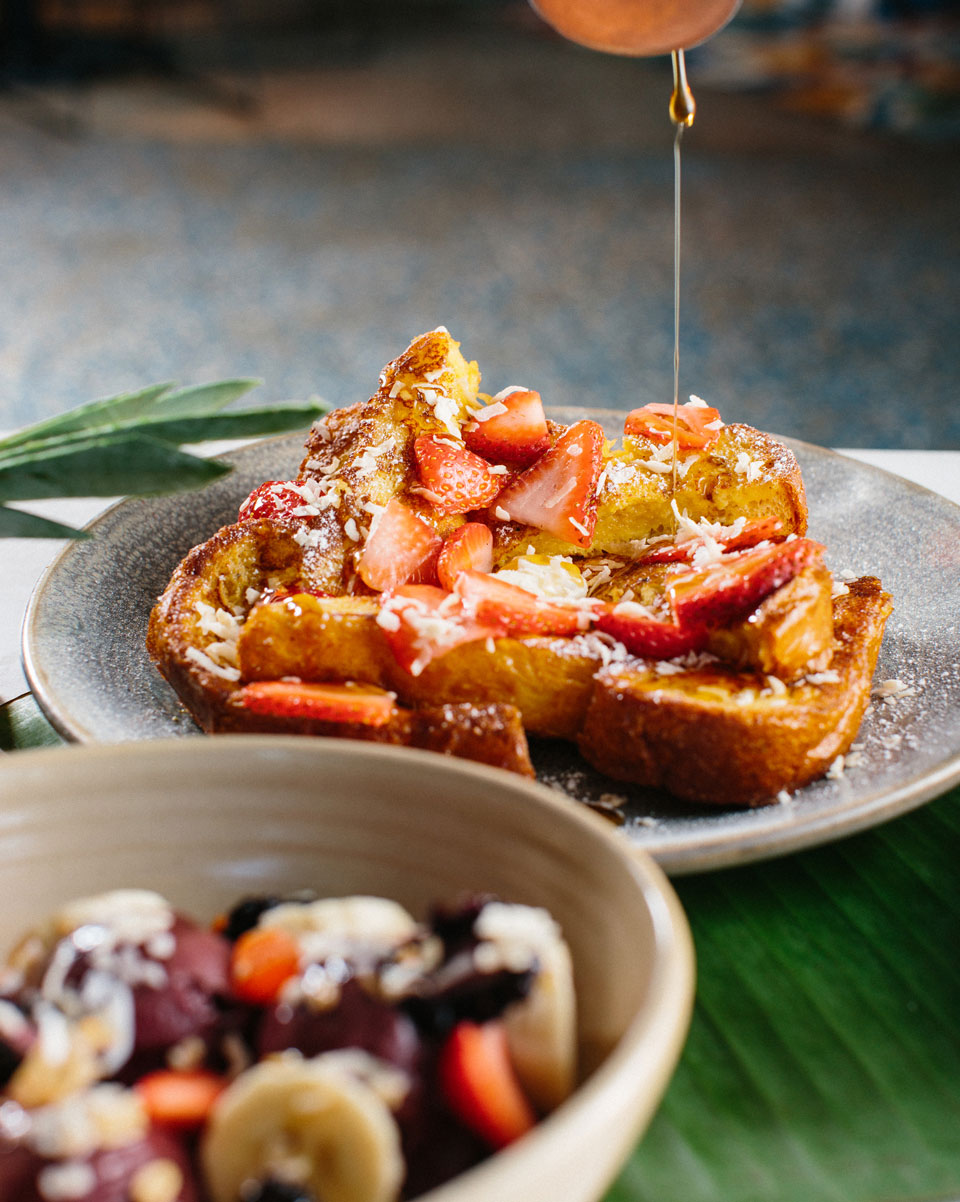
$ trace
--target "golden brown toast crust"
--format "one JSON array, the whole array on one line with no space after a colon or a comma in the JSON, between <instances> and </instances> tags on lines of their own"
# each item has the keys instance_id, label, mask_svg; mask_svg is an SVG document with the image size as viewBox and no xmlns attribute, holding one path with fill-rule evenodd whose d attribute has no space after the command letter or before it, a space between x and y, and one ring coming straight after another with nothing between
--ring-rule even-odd
<instances>
[{"instance_id":1,"label":"golden brown toast crust","mask_svg":"<svg viewBox=\"0 0 960 1202\"><path fill-rule=\"evenodd\" d=\"M834 760L848 749L862 718L886 620L893 603L876 578L866 577L850 584L848 593L834 600L835 651L829 670L788 688L773 686L761 676L715 665L664 676L653 664L614 665L601 672L578 744L586 760L614 778L665 790L690 800L718 804L757 804L772 800L780 790L793 790L824 774Z\"/></svg>"}]
</instances>

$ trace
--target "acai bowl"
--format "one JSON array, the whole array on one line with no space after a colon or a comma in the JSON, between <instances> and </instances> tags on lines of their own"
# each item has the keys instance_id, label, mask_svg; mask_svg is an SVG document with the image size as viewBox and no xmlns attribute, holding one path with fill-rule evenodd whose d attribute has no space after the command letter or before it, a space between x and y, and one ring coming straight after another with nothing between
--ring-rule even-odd
<instances>
[{"instance_id":1,"label":"acai bowl","mask_svg":"<svg viewBox=\"0 0 960 1202\"><path fill-rule=\"evenodd\" d=\"M0 1033L8 1046L6 1097L0 1097L0 1172L28 1148L35 1162L3 1187L5 1202L392 1202L418 1197L437 1202L598 1199L652 1115L679 1055L689 1019L694 977L689 931L671 887L650 859L629 850L605 824L537 785L482 766L388 748L246 737L25 753L5 765L0 781L0 873L6 904L0 923L0 947L34 987L19 995L7 979ZM22 1067L43 1023L46 1059L71 1064L38 981L68 982L66 1010L83 993L76 955L95 959L106 929L141 1002L151 973L157 988L153 1013L120 1051L111 1044L82 1084L36 1081ZM82 1142L49 1143L59 1113L92 1089L114 1147L145 1143L132 1161ZM312 1175L303 1160L362 1162L367 1173ZM187 993L171 998L160 977L175 967ZM129 963L124 939L160 969ZM209 1089L202 1098L170 1092L171 1084ZM525 1058L515 1030L525 1027L534 1045ZM506 1055L510 1084L489 1069ZM281 958L250 959L252 945L276 954ZM25 1017L19 1044L11 1008ZM238 1169L234 1163L249 1142L254 1148Z\"/></svg>"}]
</instances>

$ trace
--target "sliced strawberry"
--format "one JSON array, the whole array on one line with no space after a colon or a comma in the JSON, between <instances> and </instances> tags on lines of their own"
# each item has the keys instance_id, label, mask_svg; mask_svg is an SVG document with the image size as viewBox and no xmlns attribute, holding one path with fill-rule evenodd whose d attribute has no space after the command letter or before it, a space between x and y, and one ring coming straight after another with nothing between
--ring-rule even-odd
<instances>
[{"instance_id":1,"label":"sliced strawberry","mask_svg":"<svg viewBox=\"0 0 960 1202\"><path fill-rule=\"evenodd\" d=\"M267 481L262 484L249 495L239 508L238 521L242 522L251 518L272 517L288 513L306 504L300 493L296 491L296 481Z\"/></svg>"},{"instance_id":2,"label":"sliced strawberry","mask_svg":"<svg viewBox=\"0 0 960 1202\"><path fill-rule=\"evenodd\" d=\"M447 1103L460 1120L494 1148L502 1148L518 1139L534 1126L536 1119L532 1106L522 1090L510 1058L505 1028L501 1022L483 1023L461 1022L454 1027L442 1050L439 1064L441 1088Z\"/></svg>"},{"instance_id":3,"label":"sliced strawberry","mask_svg":"<svg viewBox=\"0 0 960 1202\"><path fill-rule=\"evenodd\" d=\"M600 475L604 435L599 423L583 419L570 426L538 460L497 496L495 515L507 514L507 519L539 528L582 548L589 548L596 523L597 508L596 487Z\"/></svg>"},{"instance_id":4,"label":"sliced strawberry","mask_svg":"<svg viewBox=\"0 0 960 1202\"><path fill-rule=\"evenodd\" d=\"M769 517L748 520L740 533L722 541L726 551L737 551L754 547L762 541L776 541L784 537L784 528L780 518Z\"/></svg>"},{"instance_id":5,"label":"sliced strawberry","mask_svg":"<svg viewBox=\"0 0 960 1202\"><path fill-rule=\"evenodd\" d=\"M474 414L473 421L464 430L464 437L468 448L488 460L520 466L528 466L550 446L550 437L541 397L538 392L520 388L507 388L492 398L491 403Z\"/></svg>"},{"instance_id":6,"label":"sliced strawberry","mask_svg":"<svg viewBox=\"0 0 960 1202\"><path fill-rule=\"evenodd\" d=\"M533 593L509 582L481 572L467 570L460 573L456 580L455 593L462 598L467 611L474 614L480 622L500 626L506 634L514 637L541 635L571 636L587 627L589 620L581 609L544 600Z\"/></svg>"},{"instance_id":7,"label":"sliced strawberry","mask_svg":"<svg viewBox=\"0 0 960 1202\"><path fill-rule=\"evenodd\" d=\"M617 604L606 604L594 620L595 628L612 636L624 645L631 654L648 658L668 659L703 649L706 643L707 631L703 625L681 626L672 621L665 621L644 613L639 605L628 602Z\"/></svg>"},{"instance_id":8,"label":"sliced strawberry","mask_svg":"<svg viewBox=\"0 0 960 1202\"><path fill-rule=\"evenodd\" d=\"M487 461L466 448L453 444L451 440L435 436L425 436L416 439L414 447L421 482L436 498L432 505L442 514L458 514L486 506L497 496L503 482L500 476L491 472L491 466Z\"/></svg>"},{"instance_id":9,"label":"sliced strawberry","mask_svg":"<svg viewBox=\"0 0 960 1202\"><path fill-rule=\"evenodd\" d=\"M650 565L683 562L689 562L694 549L701 544L698 540L689 540L682 543L667 543L649 548L637 557L635 561L637 564Z\"/></svg>"},{"instance_id":10,"label":"sliced strawberry","mask_svg":"<svg viewBox=\"0 0 960 1202\"><path fill-rule=\"evenodd\" d=\"M681 626L709 624L720 625L746 616L768 595L790 581L802 570L819 560L825 548L809 539L796 540L734 553L722 560L695 571L680 570L668 583L667 591L675 617Z\"/></svg>"},{"instance_id":11,"label":"sliced strawberry","mask_svg":"<svg viewBox=\"0 0 960 1202\"><path fill-rule=\"evenodd\" d=\"M395 694L366 685L264 680L246 684L241 690L241 701L244 707L254 713L284 717L304 718L333 722L355 723L371 726L381 726L390 721L394 708Z\"/></svg>"},{"instance_id":12,"label":"sliced strawberry","mask_svg":"<svg viewBox=\"0 0 960 1202\"><path fill-rule=\"evenodd\" d=\"M697 449L706 447L718 437L719 429L706 429L707 426L720 421L719 411L713 408L688 403L677 407L676 423L674 419L674 406L670 404L650 404L630 412L626 417L624 431L628 435L642 435L664 444L672 441L676 429L677 446L681 448Z\"/></svg>"},{"instance_id":13,"label":"sliced strawberry","mask_svg":"<svg viewBox=\"0 0 960 1202\"><path fill-rule=\"evenodd\" d=\"M726 537L721 536L716 539L727 552L752 548L762 541L773 541L783 536L783 523L775 517L748 520L739 534ZM695 538L679 543L670 543L650 548L639 556L635 562L647 565L690 561L696 548L702 544L702 540Z\"/></svg>"},{"instance_id":14,"label":"sliced strawberry","mask_svg":"<svg viewBox=\"0 0 960 1202\"><path fill-rule=\"evenodd\" d=\"M440 585L451 591L460 572L470 569L485 573L491 572L493 565L493 536L488 526L478 522L467 522L448 537L440 551L437 563L437 573Z\"/></svg>"},{"instance_id":15,"label":"sliced strawberry","mask_svg":"<svg viewBox=\"0 0 960 1202\"><path fill-rule=\"evenodd\" d=\"M466 612L461 599L451 592L426 585L407 585L396 589L383 599L377 621L399 665L415 677L433 660L445 654L460 644L502 635L504 631L501 625L481 622L475 615Z\"/></svg>"},{"instance_id":16,"label":"sliced strawberry","mask_svg":"<svg viewBox=\"0 0 960 1202\"><path fill-rule=\"evenodd\" d=\"M240 1000L260 1005L271 1005L277 1000L285 984L300 973L300 947L293 935L279 927L253 927L240 935L233 947L230 966L231 987L234 994Z\"/></svg>"},{"instance_id":17,"label":"sliced strawberry","mask_svg":"<svg viewBox=\"0 0 960 1202\"><path fill-rule=\"evenodd\" d=\"M363 549L358 566L359 575L367 586L377 591L384 591L409 581L438 550L442 540L433 528L395 498L391 499L376 521Z\"/></svg>"},{"instance_id":18,"label":"sliced strawberry","mask_svg":"<svg viewBox=\"0 0 960 1202\"><path fill-rule=\"evenodd\" d=\"M158 1125L182 1131L197 1130L207 1119L217 1098L229 1084L226 1078L205 1070L165 1070L161 1069L141 1077L134 1086L149 1119Z\"/></svg>"}]
</instances>

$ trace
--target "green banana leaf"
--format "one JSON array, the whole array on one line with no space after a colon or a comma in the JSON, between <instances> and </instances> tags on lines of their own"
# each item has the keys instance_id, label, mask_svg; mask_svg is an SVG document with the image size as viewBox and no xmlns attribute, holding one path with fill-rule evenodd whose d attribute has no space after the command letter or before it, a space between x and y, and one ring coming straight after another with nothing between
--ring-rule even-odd
<instances>
[{"instance_id":1,"label":"green banana leaf","mask_svg":"<svg viewBox=\"0 0 960 1202\"><path fill-rule=\"evenodd\" d=\"M863 835L793 857L674 882L693 928L698 960L698 989L694 1020L680 1066L651 1128L608 1196L607 1202L909 1202L960 1198L960 892L960 789L932 805Z\"/></svg>"}]
</instances>

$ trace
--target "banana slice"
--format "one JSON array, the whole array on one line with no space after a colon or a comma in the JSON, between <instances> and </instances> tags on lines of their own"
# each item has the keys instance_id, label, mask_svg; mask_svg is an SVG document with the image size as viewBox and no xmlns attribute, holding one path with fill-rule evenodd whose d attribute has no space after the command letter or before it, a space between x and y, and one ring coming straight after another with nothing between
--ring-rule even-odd
<instances>
[{"instance_id":1,"label":"banana slice","mask_svg":"<svg viewBox=\"0 0 960 1202\"><path fill-rule=\"evenodd\" d=\"M201 1151L203 1170L212 1202L240 1202L251 1185L271 1178L305 1188L324 1202L395 1202L404 1177L399 1128L386 1104L370 1085L356 1078L335 1054L305 1060L295 1053L266 1059L238 1077L219 1098L208 1123Z\"/></svg>"},{"instance_id":2,"label":"banana slice","mask_svg":"<svg viewBox=\"0 0 960 1202\"><path fill-rule=\"evenodd\" d=\"M492 902L485 906L476 920L474 931L479 938L492 942L498 949L505 964L520 967L534 955L540 967L527 998L509 1007L504 1015L509 1051L519 1079L531 1099L544 1113L552 1110L569 1096L576 1083L577 1057L576 1005L571 955L559 927L546 910L515 904Z\"/></svg>"},{"instance_id":3,"label":"banana slice","mask_svg":"<svg viewBox=\"0 0 960 1202\"><path fill-rule=\"evenodd\" d=\"M298 940L307 958L320 961L331 955L338 955L347 959L367 955L376 958L388 953L412 937L419 928L411 915L396 902L380 897L358 895L351 897L324 899L306 903L286 903L267 910L261 916L258 925L262 927L280 927Z\"/></svg>"}]
</instances>

